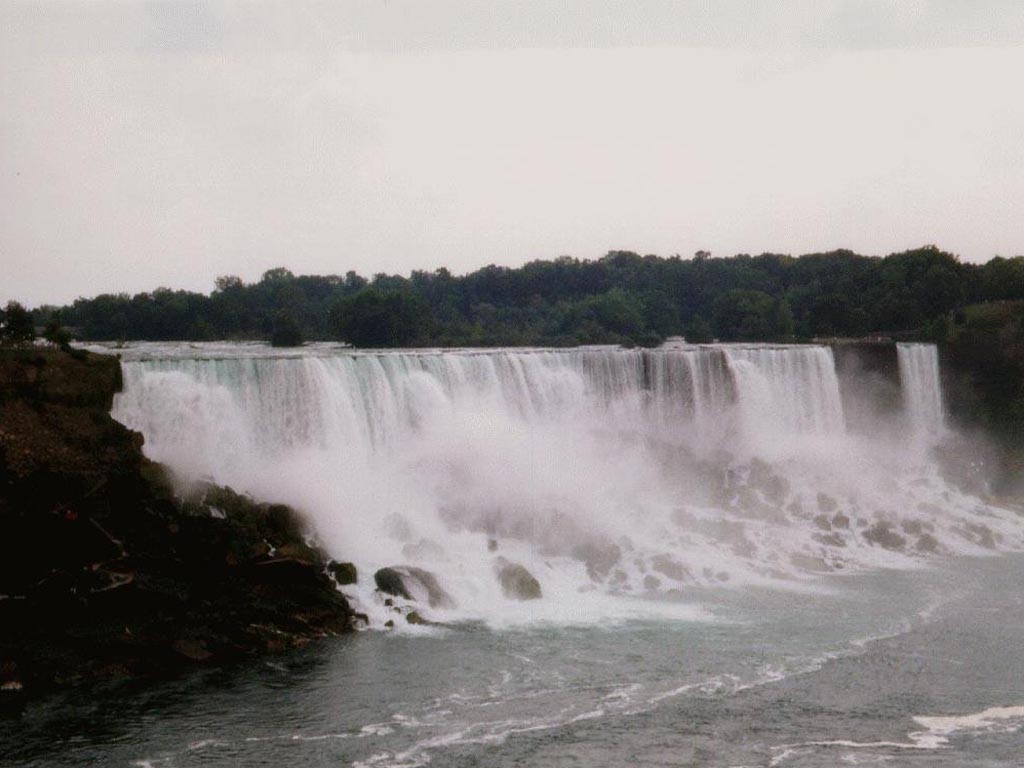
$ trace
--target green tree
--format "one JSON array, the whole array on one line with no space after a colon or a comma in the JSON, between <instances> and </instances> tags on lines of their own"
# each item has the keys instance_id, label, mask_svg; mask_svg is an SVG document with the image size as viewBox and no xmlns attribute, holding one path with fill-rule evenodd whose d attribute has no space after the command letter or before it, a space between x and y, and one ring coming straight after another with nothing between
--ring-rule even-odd
<instances>
[{"instance_id":1,"label":"green tree","mask_svg":"<svg viewBox=\"0 0 1024 768\"><path fill-rule=\"evenodd\" d=\"M795 333L795 323L793 314L789 302L784 298L777 300L775 318L775 326L774 333L777 338L783 340L791 340Z\"/></svg>"},{"instance_id":2,"label":"green tree","mask_svg":"<svg viewBox=\"0 0 1024 768\"><path fill-rule=\"evenodd\" d=\"M59 310L52 313L45 326L43 336L48 342L65 350L69 348L72 337L70 332L64 327L61 321L61 314Z\"/></svg>"},{"instance_id":3,"label":"green tree","mask_svg":"<svg viewBox=\"0 0 1024 768\"><path fill-rule=\"evenodd\" d=\"M303 345L303 336L299 325L292 316L283 311L279 311L276 315L274 319L273 329L270 342L272 347L297 347Z\"/></svg>"},{"instance_id":4,"label":"green tree","mask_svg":"<svg viewBox=\"0 0 1024 768\"><path fill-rule=\"evenodd\" d=\"M719 339L735 341L742 340L761 341L771 339L777 334L776 321L776 301L769 295L761 291L740 289L734 289L725 292L714 301L713 310L713 326Z\"/></svg>"},{"instance_id":5,"label":"green tree","mask_svg":"<svg viewBox=\"0 0 1024 768\"><path fill-rule=\"evenodd\" d=\"M32 343L36 335L31 313L20 303L12 300L8 302L0 320L0 342L15 345Z\"/></svg>"},{"instance_id":6,"label":"green tree","mask_svg":"<svg viewBox=\"0 0 1024 768\"><path fill-rule=\"evenodd\" d=\"M383 292L370 286L353 295L340 299L330 310L330 326L335 337L359 347L384 347L407 346L417 341L426 339L429 314L427 306L417 296L397 291Z\"/></svg>"},{"instance_id":7,"label":"green tree","mask_svg":"<svg viewBox=\"0 0 1024 768\"><path fill-rule=\"evenodd\" d=\"M694 344L702 344L714 342L714 334L711 326L701 315L695 315L687 325L685 332L685 338L687 342Z\"/></svg>"}]
</instances>

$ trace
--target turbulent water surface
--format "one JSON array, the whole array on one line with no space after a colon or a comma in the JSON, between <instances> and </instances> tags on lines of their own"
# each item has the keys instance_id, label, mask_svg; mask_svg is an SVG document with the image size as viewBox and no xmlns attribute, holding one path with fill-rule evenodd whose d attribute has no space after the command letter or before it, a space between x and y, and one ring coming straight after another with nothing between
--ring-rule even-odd
<instances>
[{"instance_id":1,"label":"turbulent water surface","mask_svg":"<svg viewBox=\"0 0 1024 768\"><path fill-rule=\"evenodd\" d=\"M147 454L173 467L185 484L207 477L259 497L291 503L305 512L333 557L356 563L362 578L345 592L369 618L369 631L294 656L136 691L117 689L89 704L70 699L38 705L26 717L14 764L263 765L611 765L810 766L877 763L920 765L1017 765L1024 748L1024 652L1021 641L1024 526L1020 515L960 490L942 477L935 448L956 438L945 425L937 355L930 345L899 345L886 372L837 371L830 348L815 346L711 345L639 350L616 349L359 352L319 345L284 354L255 345L142 345L122 350L125 385L113 415L145 435ZM444 627L412 627L375 591L371 575L378 567L410 565L432 572L450 600L423 613ZM496 572L508 562L524 566L540 584L541 599L518 600L505 593Z\"/></svg>"}]
</instances>

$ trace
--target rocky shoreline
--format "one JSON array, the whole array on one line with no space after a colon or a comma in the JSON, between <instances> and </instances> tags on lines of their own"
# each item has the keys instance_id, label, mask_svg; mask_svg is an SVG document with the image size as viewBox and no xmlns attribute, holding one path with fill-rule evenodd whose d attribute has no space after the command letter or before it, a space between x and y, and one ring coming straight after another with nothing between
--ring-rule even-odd
<instances>
[{"instance_id":1,"label":"rocky shoreline","mask_svg":"<svg viewBox=\"0 0 1024 768\"><path fill-rule=\"evenodd\" d=\"M359 619L336 586L347 566L334 564L313 544L302 518L287 506L258 503L227 488L204 484L179 497L166 470L142 456L143 437L113 420L109 414L114 395L121 387L120 363L116 358L55 349L0 349L0 538L5 550L0 560L0 707L57 688L108 678L160 674L192 665L221 662L300 646L314 639L351 631Z\"/></svg>"}]
</instances>

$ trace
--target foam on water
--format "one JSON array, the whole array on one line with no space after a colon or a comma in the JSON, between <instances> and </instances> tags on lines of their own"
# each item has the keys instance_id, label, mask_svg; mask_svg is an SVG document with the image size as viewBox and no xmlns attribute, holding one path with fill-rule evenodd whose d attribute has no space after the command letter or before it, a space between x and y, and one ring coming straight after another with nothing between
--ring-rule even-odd
<instances>
[{"instance_id":1,"label":"foam on water","mask_svg":"<svg viewBox=\"0 0 1024 768\"><path fill-rule=\"evenodd\" d=\"M965 715L917 716L912 718L926 730L912 733L910 737L916 743L924 747L937 747L947 745L950 738L958 734L994 731L1011 732L1019 730L1024 724L1024 706L1005 706L989 708L980 712Z\"/></svg>"},{"instance_id":2,"label":"foam on water","mask_svg":"<svg viewBox=\"0 0 1024 768\"><path fill-rule=\"evenodd\" d=\"M477 618L504 625L541 620L571 623L633 617L639 612L695 617L663 598L694 584L778 583L825 571L913 564L925 553L980 553L1022 545L1021 527L1012 515L955 490L942 480L928 450L943 435L937 357L928 345L899 345L906 418L915 426L905 441L847 432L831 350L822 346L713 345L634 350L607 347L566 350L426 350L374 353L315 346L287 355L254 345L149 345L122 349L125 388L115 401L114 416L145 435L147 455L170 465L185 481L208 477L259 497L291 503L309 515L320 539L336 559L355 561L363 577L351 594L378 624L388 617L368 575L384 565L412 564L432 571L458 606L431 614L441 620ZM498 556L525 566L540 583L544 599L525 603L506 598L494 574Z\"/></svg>"},{"instance_id":3,"label":"foam on water","mask_svg":"<svg viewBox=\"0 0 1024 768\"><path fill-rule=\"evenodd\" d=\"M917 751L929 751L947 748L952 738L991 733L1016 733L1024 724L1024 706L1004 706L989 708L980 712L963 715L935 716L916 716L912 718L923 730L909 732L906 741L881 740L877 741L856 741L848 739L835 739L814 741L777 747L778 754L769 762L771 766L783 765L791 758L800 754L821 749L848 749L872 753L908 750Z\"/></svg>"}]
</instances>

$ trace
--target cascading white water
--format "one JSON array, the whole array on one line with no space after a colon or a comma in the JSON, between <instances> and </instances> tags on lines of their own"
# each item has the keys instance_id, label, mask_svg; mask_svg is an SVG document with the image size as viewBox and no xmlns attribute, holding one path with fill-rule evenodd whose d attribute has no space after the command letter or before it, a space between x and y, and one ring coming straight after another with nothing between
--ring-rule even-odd
<instances>
[{"instance_id":1,"label":"cascading white water","mask_svg":"<svg viewBox=\"0 0 1024 768\"><path fill-rule=\"evenodd\" d=\"M926 438L942 434L945 425L937 349L933 344L901 343L897 345L898 362L906 415L911 429L916 435Z\"/></svg>"},{"instance_id":2,"label":"cascading white water","mask_svg":"<svg viewBox=\"0 0 1024 768\"><path fill-rule=\"evenodd\" d=\"M151 455L197 474L205 471L216 475L254 456L277 458L297 449L318 448L352 460L380 455L434 423L467 414L479 419L488 414L519 424L541 425L591 419L595 427L685 443L694 450L721 447L724 440L735 450L757 436L769 433L775 438L842 432L842 409L829 350L819 347L698 347L681 350L636 350L606 349L350 354L288 358L241 357L157 359L125 363L126 393L118 399L117 414L145 434Z\"/></svg>"},{"instance_id":3,"label":"cascading white water","mask_svg":"<svg viewBox=\"0 0 1024 768\"><path fill-rule=\"evenodd\" d=\"M364 575L384 565L411 564L433 571L458 603L460 616L578 620L625 609L608 595L660 594L686 584L778 580L820 570L897 562L928 551L977 551L988 535L1009 544L1020 527L988 511L982 532L975 520L979 504L942 484L931 466L908 460L906 446L847 435L831 350L816 346L717 345L640 350L613 349L365 352L312 347L286 357L260 347L223 345L192 348L141 345L124 353L124 392L116 399L114 416L146 436L146 454L171 466L186 479L206 476L262 498L289 502L309 514L323 543L337 559L354 560ZM522 564L541 582L545 599L528 604L506 600L494 577L496 556ZM356 597L371 614L376 600L369 578L363 578ZM664 606L664 602L632 601L628 611ZM920 348L900 349L902 372L904 356L922 357ZM922 385L905 375L908 390Z\"/></svg>"},{"instance_id":4,"label":"cascading white water","mask_svg":"<svg viewBox=\"0 0 1024 768\"><path fill-rule=\"evenodd\" d=\"M727 350L739 394L738 402L751 428L759 434L769 432L774 436L787 433L835 435L844 432L844 421L838 381L831 351L823 347L792 347L788 348L736 347Z\"/></svg>"}]
</instances>

